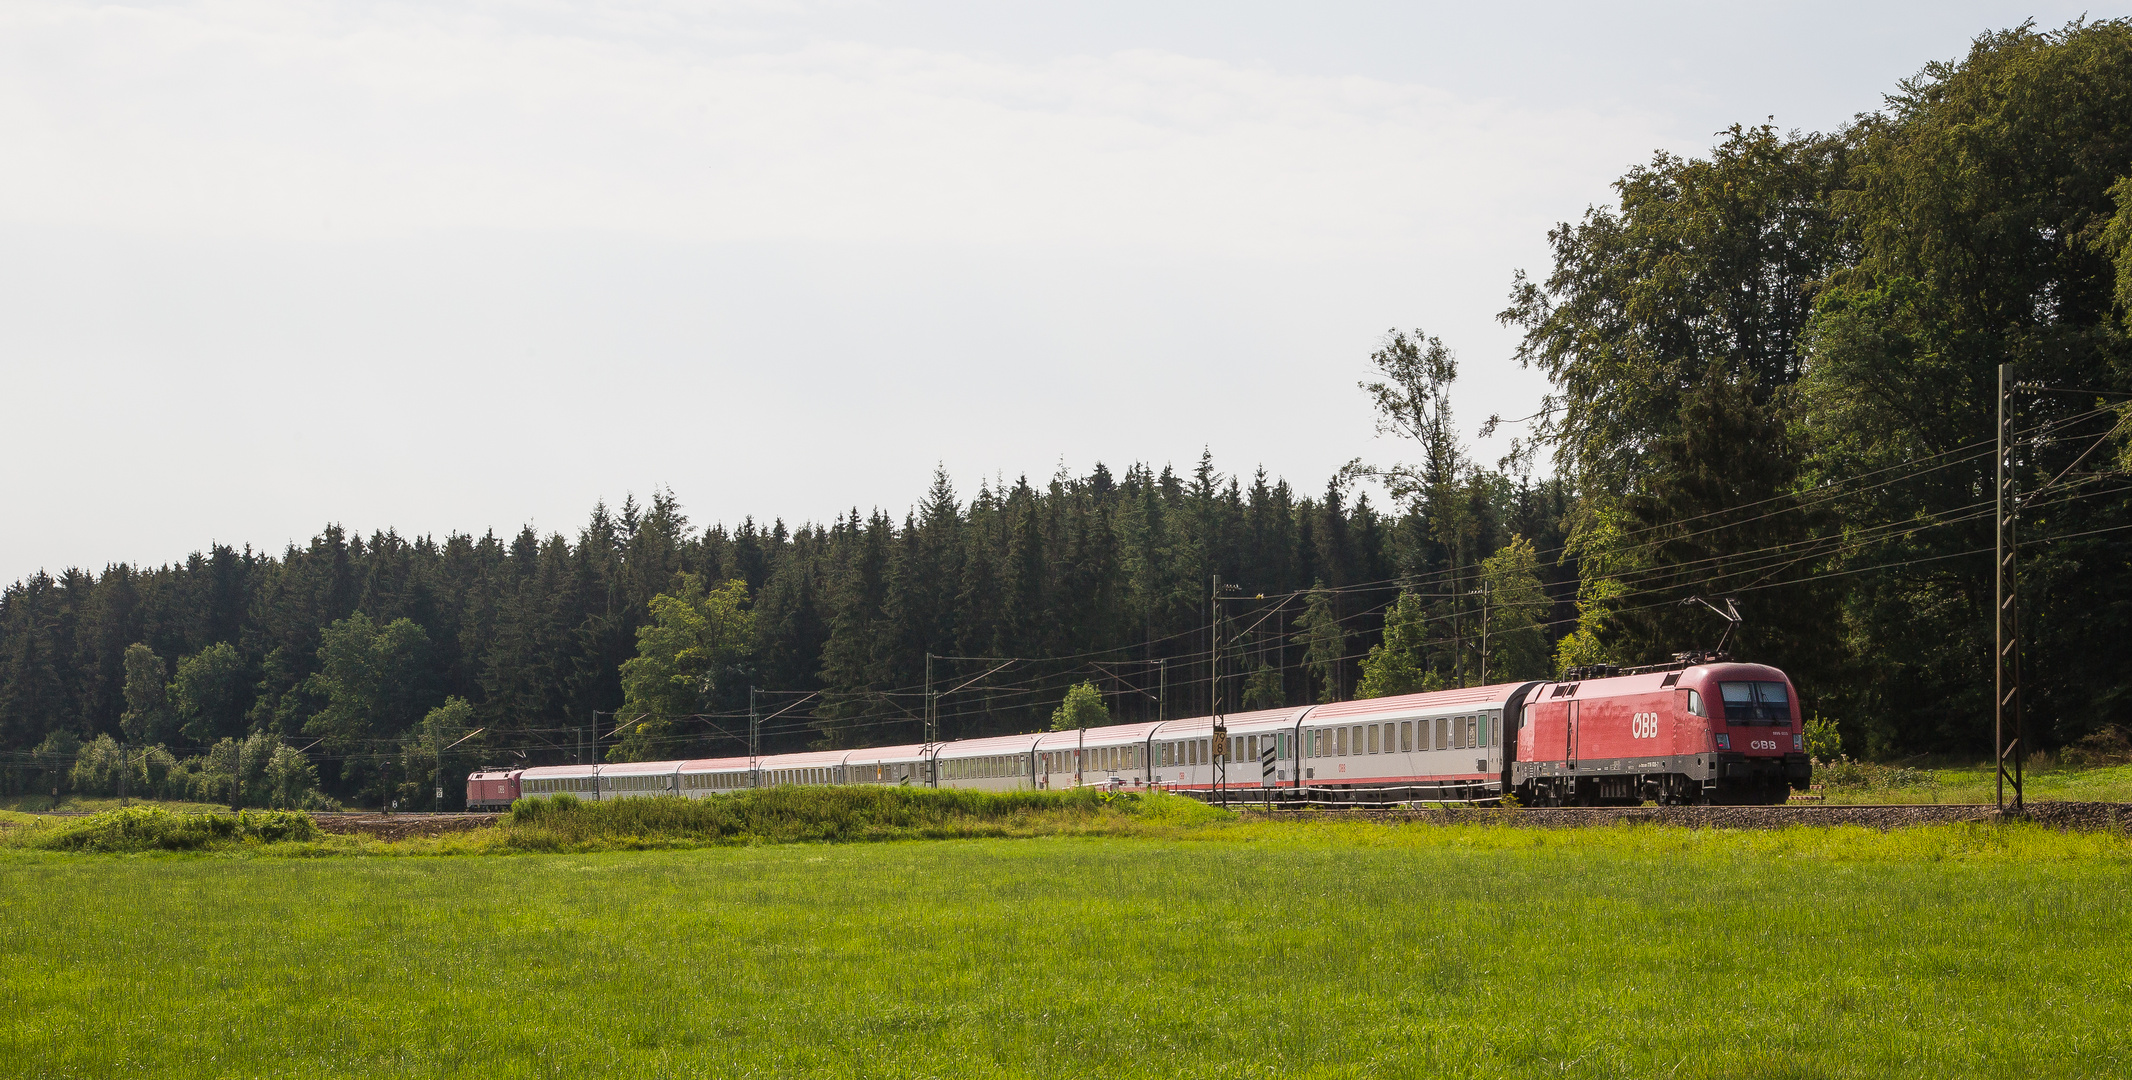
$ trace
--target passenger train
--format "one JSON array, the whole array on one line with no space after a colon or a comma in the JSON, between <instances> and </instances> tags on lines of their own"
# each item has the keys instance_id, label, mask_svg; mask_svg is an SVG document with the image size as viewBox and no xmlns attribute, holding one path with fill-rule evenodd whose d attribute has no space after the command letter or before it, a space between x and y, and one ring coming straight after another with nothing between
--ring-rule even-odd
<instances>
[{"instance_id":1,"label":"passenger train","mask_svg":"<svg viewBox=\"0 0 2132 1080\"><path fill-rule=\"evenodd\" d=\"M589 799L660 795L692 798L773 785L904 784L1006 791L1094 786L1130 790L1164 789L1208 797L1218 788L1256 800L1356 802L1493 801L1511 793L1526 806L1782 802L1811 779L1797 697L1789 678L1777 668L1718 659L1646 669L1585 669L1563 680L1515 683L1162 722L874 748L741 757L484 770L468 776L469 809L503 809L516 799L568 791Z\"/></svg>"}]
</instances>

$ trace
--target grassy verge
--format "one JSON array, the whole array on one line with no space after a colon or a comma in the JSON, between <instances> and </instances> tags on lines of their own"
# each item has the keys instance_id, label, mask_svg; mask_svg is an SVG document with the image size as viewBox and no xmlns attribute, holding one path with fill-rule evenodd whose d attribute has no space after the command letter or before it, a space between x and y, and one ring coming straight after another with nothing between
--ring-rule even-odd
<instances>
[{"instance_id":1,"label":"grassy verge","mask_svg":"<svg viewBox=\"0 0 2132 1080\"><path fill-rule=\"evenodd\" d=\"M520 800L490 835L474 841L512 850L545 852L729 844L1005 837L1134 831L1141 827L1175 827L1231 818L1228 813L1184 797L1161 793L1105 795L1092 790L995 793L968 790L870 786L818 788L775 787L697 800L666 798L587 802L568 795Z\"/></svg>"},{"instance_id":2,"label":"grassy verge","mask_svg":"<svg viewBox=\"0 0 2132 1080\"><path fill-rule=\"evenodd\" d=\"M87 853L162 851L203 851L242 845L273 845L318 841L324 836L309 815L296 811L248 810L235 814L176 814L156 807L127 807L83 817L46 822L7 837L16 846L45 850Z\"/></svg>"},{"instance_id":3,"label":"grassy verge","mask_svg":"<svg viewBox=\"0 0 2132 1080\"><path fill-rule=\"evenodd\" d=\"M1894 1075L2115 1076L2132 1048L2132 992L2115 947L2132 932L2132 855L2122 838L2017 827L1716 833L1642 827L1564 830L1210 821L1178 825L1182 838L1063 836L954 843L812 844L465 859L0 856L0 1073L29 1076L932 1076L953 1075L1885 1077ZM2022 986L2022 1008L2005 1007L2004 987Z\"/></svg>"},{"instance_id":4,"label":"grassy verge","mask_svg":"<svg viewBox=\"0 0 2132 1080\"><path fill-rule=\"evenodd\" d=\"M179 814L143 807L106 811L89 817L56 819L8 814L0 823L0 846L48 850L115 852L211 850L267 845L274 854L473 854L544 853L796 843L1070 835L1148 835L1234 819L1229 813L1170 793L1103 795L1092 790L999 794L961 790L875 787L800 788L783 786L699 800L648 798L590 802L568 795L521 800L492 827L387 843L354 836L325 836L305 814L252 810L242 814Z\"/></svg>"},{"instance_id":5,"label":"grassy verge","mask_svg":"<svg viewBox=\"0 0 2132 1080\"><path fill-rule=\"evenodd\" d=\"M472 828L420 832L395 840L322 833L305 814L272 811L195 816L140 806L72 819L0 813L0 847L79 852L211 851L236 849L268 855L444 855L545 854L783 844L1070 836L1103 836L1185 840L1266 841L1296 834L1343 836L1346 844L1432 846L1441 843L1520 850L1563 842L1559 836L1514 828L1524 811L1486 808L1471 825L1386 829L1370 826L1342 834L1344 815L1304 811L1269 819L1247 819L1191 799L1162 792L1108 795L1090 790L999 794L961 790L870 787L771 788L697 800L646 798L591 802L568 795L522 800L499 819L455 819ZM1818 856L1819 844L1916 856L1901 835L1932 836L1933 857L1963 857L2019 837L2032 853L2037 842L2023 830L1984 828L1954 833L1881 833L1804 828L1771 831L1729 842L1774 854ZM1646 854L1697 848L1707 833L1678 829L1645 829L1633 834L1637 851ZM2085 854L2122 849L2121 835L2068 841ZM1948 836L1964 837L1961 852L1947 847Z\"/></svg>"},{"instance_id":6,"label":"grassy verge","mask_svg":"<svg viewBox=\"0 0 2132 1080\"><path fill-rule=\"evenodd\" d=\"M227 811L226 805L175 800L157 800L134 798L123 800L113 797L26 795L0 798L0 812L33 813L93 813L130 806L150 806L181 813L210 813Z\"/></svg>"},{"instance_id":7,"label":"grassy verge","mask_svg":"<svg viewBox=\"0 0 2132 1080\"><path fill-rule=\"evenodd\" d=\"M1989 803L1995 801L1994 770L1989 763L1936 766L1929 764L1917 767L1867 766L1858 768L1848 784L1839 779L1836 770L1822 769L1816 776L1829 803ZM2132 802L2132 765L2086 767L2053 765L2025 772L2025 797L2033 801L2073 801Z\"/></svg>"}]
</instances>

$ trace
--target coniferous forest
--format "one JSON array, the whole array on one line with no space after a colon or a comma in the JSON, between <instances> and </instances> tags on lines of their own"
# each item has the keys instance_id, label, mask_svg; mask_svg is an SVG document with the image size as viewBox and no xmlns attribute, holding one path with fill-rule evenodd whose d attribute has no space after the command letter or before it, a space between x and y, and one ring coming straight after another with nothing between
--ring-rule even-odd
<instances>
[{"instance_id":1,"label":"coniferous forest","mask_svg":"<svg viewBox=\"0 0 2132 1080\"><path fill-rule=\"evenodd\" d=\"M1005 733L1046 727L1070 687L1092 685L1113 721L1265 707L1549 675L1571 664L1651 662L1715 644L1727 624L1697 597L1742 613L1726 647L1791 672L1810 712L1836 719L1854 755L1990 754L2000 365L2012 364L2007 475L2017 495L2022 656L2030 738L2047 748L2132 719L2132 289L2132 21L1989 32L1962 58L1929 66L1836 133L1735 126L1699 158L1658 154L1621 176L1608 200L1549 233L1553 264L1512 280L1502 320L1523 333L1517 360L1547 374L1554 390L1530 418L1501 425L1512 453L1492 461L1456 433L1456 352L1421 329L1387 333L1363 388L1402 454L1301 485L1204 458L1184 469L1137 462L959 491L942 475L914 508L850 512L829 523L693 523L673 492L596 508L575 535L352 536L333 526L280 553L214 547L165 566L36 573L0 594L0 777L8 793L114 790L256 804L429 803L441 747L446 807L473 765L745 754L752 711L766 751L912 741Z\"/></svg>"}]
</instances>

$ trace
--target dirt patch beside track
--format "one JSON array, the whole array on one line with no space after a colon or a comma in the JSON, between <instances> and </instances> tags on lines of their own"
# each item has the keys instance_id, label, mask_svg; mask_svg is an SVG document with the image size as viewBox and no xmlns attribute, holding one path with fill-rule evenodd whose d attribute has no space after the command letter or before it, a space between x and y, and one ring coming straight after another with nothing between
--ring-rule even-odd
<instances>
[{"instance_id":1,"label":"dirt patch beside track","mask_svg":"<svg viewBox=\"0 0 2132 1080\"><path fill-rule=\"evenodd\" d=\"M2052 802L2030 804L2025 815L2002 815L1990 804L1630 807L1497 809L1493 808L1312 810L1246 811L1249 816L1279 818L1312 815L1377 821L1446 824L1508 824L1541 829L1635 823L1703 828L1768 829L1796 826L1859 825L1883 830L1925 824L2027 820L2061 829L2132 831L2132 805L2114 803Z\"/></svg>"},{"instance_id":2,"label":"dirt patch beside track","mask_svg":"<svg viewBox=\"0 0 2132 1080\"><path fill-rule=\"evenodd\" d=\"M433 837L492 826L498 818L493 814L395 814L355 813L319 813L312 816L320 828L327 833L368 835L381 840L398 840L416 837Z\"/></svg>"}]
</instances>

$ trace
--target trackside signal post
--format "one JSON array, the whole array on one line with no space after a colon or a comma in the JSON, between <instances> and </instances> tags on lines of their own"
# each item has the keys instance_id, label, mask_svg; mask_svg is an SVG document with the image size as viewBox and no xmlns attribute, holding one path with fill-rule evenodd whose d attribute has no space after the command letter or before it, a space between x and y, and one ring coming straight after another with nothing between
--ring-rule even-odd
<instances>
[{"instance_id":1,"label":"trackside signal post","mask_svg":"<svg viewBox=\"0 0 2132 1080\"><path fill-rule=\"evenodd\" d=\"M1995 583L1994 594L1995 607L1994 732L1997 804L2001 810L2023 810L2023 722L2018 621L2017 532L2019 501L2013 490L2010 394L2013 390L2011 363L1998 367L1996 495Z\"/></svg>"}]
</instances>

